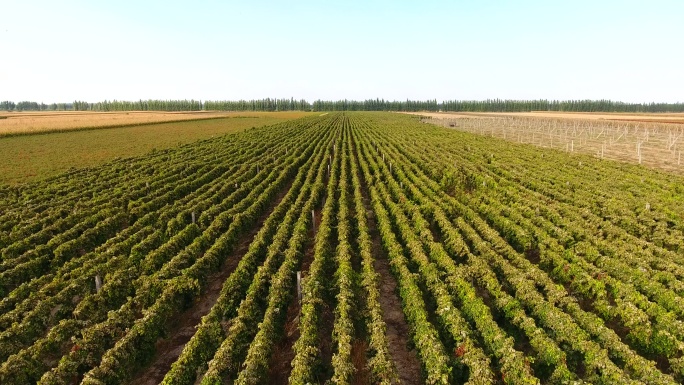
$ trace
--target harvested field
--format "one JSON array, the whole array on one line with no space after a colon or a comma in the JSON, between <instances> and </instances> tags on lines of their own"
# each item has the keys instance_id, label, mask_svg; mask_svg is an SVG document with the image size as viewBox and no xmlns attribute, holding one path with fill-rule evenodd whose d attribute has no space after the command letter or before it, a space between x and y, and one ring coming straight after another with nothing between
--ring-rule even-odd
<instances>
[{"instance_id":1,"label":"harvested field","mask_svg":"<svg viewBox=\"0 0 684 385\"><path fill-rule=\"evenodd\" d=\"M115 112L64 111L42 112L0 112L0 116L5 118L0 120L0 136L16 135L90 128L116 127L155 123L218 118L245 118L274 117L288 119L302 117L308 113L302 112L230 112L208 111L162 112L155 111L151 112L143 111Z\"/></svg>"},{"instance_id":2,"label":"harvested field","mask_svg":"<svg viewBox=\"0 0 684 385\"><path fill-rule=\"evenodd\" d=\"M0 137L0 184L18 184L43 179L66 171L71 168L93 167L115 159L142 155L154 150L161 150L195 141L289 120L307 114L299 112L234 114L233 117L133 125L111 128L86 129L67 129L58 131Z\"/></svg>"}]
</instances>

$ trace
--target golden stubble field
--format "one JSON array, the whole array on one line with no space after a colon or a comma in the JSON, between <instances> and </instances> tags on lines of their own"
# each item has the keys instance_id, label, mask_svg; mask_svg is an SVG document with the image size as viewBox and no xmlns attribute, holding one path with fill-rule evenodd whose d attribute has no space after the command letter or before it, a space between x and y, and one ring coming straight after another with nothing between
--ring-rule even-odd
<instances>
[{"instance_id":1,"label":"golden stubble field","mask_svg":"<svg viewBox=\"0 0 684 385\"><path fill-rule=\"evenodd\" d=\"M90 128L116 127L145 124L232 117L262 117L266 116L288 118L303 116L303 112L231 112L209 111L166 112L148 111L113 112L67 111L42 111L40 112L0 112L0 136L6 136Z\"/></svg>"},{"instance_id":2,"label":"golden stubble field","mask_svg":"<svg viewBox=\"0 0 684 385\"><path fill-rule=\"evenodd\" d=\"M160 150L199 140L241 131L247 129L278 123L312 114L305 112L240 112L242 113L191 114L169 113L129 113L128 119L124 113L99 114L95 113L79 114L27 114L24 118L30 120L29 115L33 115L36 121L51 122L52 126L41 125L42 130L0 136L0 184L15 185L38 180L53 176L72 168L93 167L114 159L143 155L155 149ZM27 127L17 126L17 130L27 130ZM184 116L192 119L179 120ZM121 119L113 121L114 116ZM172 119L165 122L161 119Z\"/></svg>"},{"instance_id":3,"label":"golden stubble field","mask_svg":"<svg viewBox=\"0 0 684 385\"><path fill-rule=\"evenodd\" d=\"M684 148L684 113L664 113L660 114L547 112L538 112L506 113L443 113L419 112L410 114L422 116L424 122L435 124L450 128L527 144L569 152L574 152L593 155L599 158L642 164L646 166L684 174L684 160L681 155Z\"/></svg>"}]
</instances>

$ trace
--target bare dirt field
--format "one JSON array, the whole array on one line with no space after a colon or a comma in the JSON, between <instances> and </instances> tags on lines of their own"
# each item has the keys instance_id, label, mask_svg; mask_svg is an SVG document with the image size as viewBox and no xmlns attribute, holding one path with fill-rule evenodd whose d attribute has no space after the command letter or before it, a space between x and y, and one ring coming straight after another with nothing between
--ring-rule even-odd
<instances>
[{"instance_id":1,"label":"bare dirt field","mask_svg":"<svg viewBox=\"0 0 684 385\"><path fill-rule=\"evenodd\" d=\"M503 117L507 116L514 117L526 117L547 118L601 120L623 121L654 122L684 124L684 113L608 113L602 112L598 113L582 112L532 111L534 112L488 112L484 113L470 112L404 112L407 114L411 114L440 119L483 117Z\"/></svg>"},{"instance_id":2,"label":"bare dirt field","mask_svg":"<svg viewBox=\"0 0 684 385\"><path fill-rule=\"evenodd\" d=\"M294 118L303 116L303 112L229 112L207 111L171 112L146 111L134 112L102 112L80 111L42 111L40 112L0 112L0 136L16 135L89 128L112 127L155 123L230 117L261 117L266 116L288 118Z\"/></svg>"}]
</instances>

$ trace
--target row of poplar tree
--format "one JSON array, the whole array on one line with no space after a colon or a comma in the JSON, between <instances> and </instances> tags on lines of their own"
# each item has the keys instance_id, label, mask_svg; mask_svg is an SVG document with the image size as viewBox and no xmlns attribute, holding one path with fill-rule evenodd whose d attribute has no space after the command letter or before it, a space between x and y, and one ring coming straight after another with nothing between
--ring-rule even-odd
<instances>
[{"instance_id":1,"label":"row of poplar tree","mask_svg":"<svg viewBox=\"0 0 684 385\"><path fill-rule=\"evenodd\" d=\"M324 101L319 99L311 103L303 99L265 99L230 101L167 100L107 101L92 103L81 101L75 101L71 103L56 103L48 104L26 101L16 103L9 101L0 102L0 110L5 111L200 111L207 110L230 111L389 111L500 112L550 111L589 112L684 112L684 103L627 103L608 100L505 100L499 99L475 100L454 100L438 102L436 99L420 101L416 100L394 101L381 99Z\"/></svg>"}]
</instances>

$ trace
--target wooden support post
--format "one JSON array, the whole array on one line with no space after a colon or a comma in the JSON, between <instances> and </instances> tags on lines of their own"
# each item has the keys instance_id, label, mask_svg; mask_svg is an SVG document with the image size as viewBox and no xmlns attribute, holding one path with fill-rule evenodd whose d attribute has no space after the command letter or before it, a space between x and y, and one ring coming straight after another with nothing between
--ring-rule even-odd
<instances>
[{"instance_id":1,"label":"wooden support post","mask_svg":"<svg viewBox=\"0 0 684 385\"><path fill-rule=\"evenodd\" d=\"M301 304L302 300L302 286L301 271L297 271L297 295L299 303Z\"/></svg>"},{"instance_id":2,"label":"wooden support post","mask_svg":"<svg viewBox=\"0 0 684 385\"><path fill-rule=\"evenodd\" d=\"M102 287L102 280L100 276L98 275L95 276L95 280L96 292L98 292L98 294Z\"/></svg>"},{"instance_id":3,"label":"wooden support post","mask_svg":"<svg viewBox=\"0 0 684 385\"><path fill-rule=\"evenodd\" d=\"M195 224L196 222L196 216L194 211L192 212L191 213L192 223Z\"/></svg>"},{"instance_id":4,"label":"wooden support post","mask_svg":"<svg viewBox=\"0 0 684 385\"><path fill-rule=\"evenodd\" d=\"M311 214L312 216L312 224L314 236L316 234L316 230L315 215L315 210L312 210Z\"/></svg>"}]
</instances>

